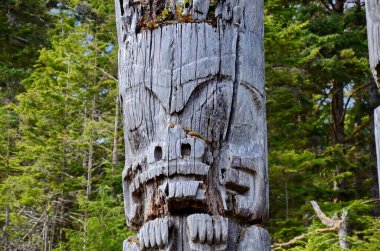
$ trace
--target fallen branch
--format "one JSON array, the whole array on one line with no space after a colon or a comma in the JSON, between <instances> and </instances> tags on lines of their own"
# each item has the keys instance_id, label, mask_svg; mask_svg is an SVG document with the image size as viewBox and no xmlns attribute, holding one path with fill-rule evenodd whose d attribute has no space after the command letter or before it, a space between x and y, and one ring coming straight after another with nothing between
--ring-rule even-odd
<instances>
[{"instance_id":1,"label":"fallen branch","mask_svg":"<svg viewBox=\"0 0 380 251\"><path fill-rule=\"evenodd\" d=\"M35 228L45 215L46 211L45 211L36 222L28 231L24 236L22 239L24 241L31 232L32 234L33 229Z\"/></svg>"},{"instance_id":2,"label":"fallen branch","mask_svg":"<svg viewBox=\"0 0 380 251\"><path fill-rule=\"evenodd\" d=\"M368 200L361 203L364 204L370 204L375 202L379 202L380 200L380 199L370 199L372 200Z\"/></svg>"},{"instance_id":3,"label":"fallen branch","mask_svg":"<svg viewBox=\"0 0 380 251\"><path fill-rule=\"evenodd\" d=\"M299 241L305 239L306 237L315 233L320 233L333 232L337 231L337 228L335 227L331 227L329 228L325 228L313 230L312 232L306 233L296 237L289 241L285 243L276 243L271 246L272 248L272 249L289 247L294 246L298 240Z\"/></svg>"},{"instance_id":4,"label":"fallen branch","mask_svg":"<svg viewBox=\"0 0 380 251\"><path fill-rule=\"evenodd\" d=\"M348 249L349 247L346 241L347 233L347 227L348 211L346 210L343 211L341 219L336 216L330 218L323 213L316 201L310 201L317 216L321 221L325 225L329 228L323 228L314 230L308 233L303 234L294 238L286 243L276 243L272 245L272 249L283 248L292 246L296 245L297 241L303 240L308 236L317 233L334 232L338 231L339 238L339 242L341 249Z\"/></svg>"}]
</instances>

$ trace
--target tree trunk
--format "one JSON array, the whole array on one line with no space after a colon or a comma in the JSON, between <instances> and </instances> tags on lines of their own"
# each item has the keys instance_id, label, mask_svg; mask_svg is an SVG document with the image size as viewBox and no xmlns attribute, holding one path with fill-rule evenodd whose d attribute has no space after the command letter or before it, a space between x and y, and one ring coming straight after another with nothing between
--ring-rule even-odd
<instances>
[{"instance_id":1,"label":"tree trunk","mask_svg":"<svg viewBox=\"0 0 380 251\"><path fill-rule=\"evenodd\" d=\"M367 27L368 35L369 57L370 65L373 75L378 86L380 86L380 1L376 0L366 0L366 5ZM374 119L375 127L375 133L377 157L378 175L378 182L380 179L380 108L377 108L374 113L375 113ZM379 192L380 190L380 181L379 184Z\"/></svg>"},{"instance_id":2,"label":"tree trunk","mask_svg":"<svg viewBox=\"0 0 380 251\"><path fill-rule=\"evenodd\" d=\"M223 0L219 1L201 0L186 1L180 0L165 1L151 0L141 1L115 0L119 43L119 87L123 114L126 160L123 176L124 199L127 222L132 229L139 230L138 238L130 238L124 242L124 250L270 250L270 240L268 232L262 228L268 217L268 182L264 75L263 27L263 0L248 1L236 0Z\"/></svg>"},{"instance_id":3,"label":"tree trunk","mask_svg":"<svg viewBox=\"0 0 380 251\"><path fill-rule=\"evenodd\" d=\"M286 220L290 219L289 218L289 202L288 191L288 187L287 183L288 184L286 180L285 185L285 192L286 208Z\"/></svg>"},{"instance_id":4,"label":"tree trunk","mask_svg":"<svg viewBox=\"0 0 380 251\"><path fill-rule=\"evenodd\" d=\"M334 145L343 144L345 137L345 124L344 93L344 82L335 81L333 85L332 92L333 93L332 98L331 109L333 117L333 141ZM340 191L345 190L347 186L345 178L340 178L335 180L334 181L334 190ZM340 162L336 167L336 175L339 176L346 171ZM335 200L341 199L341 196L338 195Z\"/></svg>"},{"instance_id":5,"label":"tree trunk","mask_svg":"<svg viewBox=\"0 0 380 251\"><path fill-rule=\"evenodd\" d=\"M8 119L7 140L7 144L6 148L7 148L5 156L4 155L5 161L6 176L7 180L10 176L11 172L10 162L11 154L11 116L9 110L8 113ZM9 203L6 203L5 210L5 223L2 230L3 230L3 247L5 251L9 249L8 244L9 246L8 239L8 227L10 223L10 207Z\"/></svg>"},{"instance_id":6,"label":"tree trunk","mask_svg":"<svg viewBox=\"0 0 380 251\"><path fill-rule=\"evenodd\" d=\"M118 165L118 157L119 159L118 152L118 138L119 118L119 99L117 95L115 102L115 111L114 126L113 141L112 160L112 170L111 174L112 180L113 180L115 173L115 171ZM114 189L112 189L111 197L113 198L114 196Z\"/></svg>"},{"instance_id":7,"label":"tree trunk","mask_svg":"<svg viewBox=\"0 0 380 251\"><path fill-rule=\"evenodd\" d=\"M346 2L346 0L337 0L335 1L334 10L339 13L343 13L344 11L344 6Z\"/></svg>"},{"instance_id":8,"label":"tree trunk","mask_svg":"<svg viewBox=\"0 0 380 251\"><path fill-rule=\"evenodd\" d=\"M86 197L88 200L91 194L92 186L92 181L93 161L93 144L94 146L93 137L93 128L90 129L89 148L88 152L87 171L87 184L86 193ZM91 120L94 121L95 121L95 97L93 97L91 112ZM94 126L92 125L91 125L92 127Z\"/></svg>"}]
</instances>

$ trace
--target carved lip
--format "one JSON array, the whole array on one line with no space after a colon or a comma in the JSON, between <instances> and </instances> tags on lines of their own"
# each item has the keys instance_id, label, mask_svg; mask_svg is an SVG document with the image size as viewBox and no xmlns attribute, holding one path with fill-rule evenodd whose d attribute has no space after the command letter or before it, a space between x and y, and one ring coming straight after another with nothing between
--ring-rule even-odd
<instances>
[{"instance_id":1,"label":"carved lip","mask_svg":"<svg viewBox=\"0 0 380 251\"><path fill-rule=\"evenodd\" d=\"M191 180L195 180L190 176L207 176L209 171L210 166L201 162L188 161L180 162L172 162L167 165L164 163L156 164L152 165L148 165L148 170L142 172L132 179L129 185L130 191L133 193L138 190L144 185L155 180L162 180L166 178L172 179L176 177L182 177L182 179Z\"/></svg>"}]
</instances>

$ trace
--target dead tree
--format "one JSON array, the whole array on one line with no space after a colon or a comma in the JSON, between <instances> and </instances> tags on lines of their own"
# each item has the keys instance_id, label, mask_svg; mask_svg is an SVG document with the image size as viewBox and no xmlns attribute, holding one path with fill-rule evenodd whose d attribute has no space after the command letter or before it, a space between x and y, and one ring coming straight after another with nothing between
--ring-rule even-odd
<instances>
[{"instance_id":1,"label":"dead tree","mask_svg":"<svg viewBox=\"0 0 380 251\"><path fill-rule=\"evenodd\" d=\"M328 232L338 232L340 249L344 250L349 248L347 240L347 230L348 212L347 210L343 210L342 214L340 219L336 214L331 218L325 215L321 209L316 201L311 201L312 206L317 216L321 221L327 228L314 229L310 232L300 235L285 243L276 243L272 245L272 249L275 250L292 247L296 245L299 241L303 240L309 236L313 234L320 234Z\"/></svg>"},{"instance_id":2,"label":"dead tree","mask_svg":"<svg viewBox=\"0 0 380 251\"><path fill-rule=\"evenodd\" d=\"M268 182L264 75L263 24L263 0L165 0L115 0L119 46L119 87L124 129L126 160L123 175L123 183L126 219L131 228L139 231L137 236L124 241L124 251L137 250L270 250L270 236L262 226L268 218Z\"/></svg>"},{"instance_id":3,"label":"dead tree","mask_svg":"<svg viewBox=\"0 0 380 251\"><path fill-rule=\"evenodd\" d=\"M368 37L369 55L370 67L378 87L380 87L380 0L366 0L366 5L367 27ZM379 194L380 192L380 107L378 107L374 113L375 135L376 142L377 160L378 172Z\"/></svg>"}]
</instances>

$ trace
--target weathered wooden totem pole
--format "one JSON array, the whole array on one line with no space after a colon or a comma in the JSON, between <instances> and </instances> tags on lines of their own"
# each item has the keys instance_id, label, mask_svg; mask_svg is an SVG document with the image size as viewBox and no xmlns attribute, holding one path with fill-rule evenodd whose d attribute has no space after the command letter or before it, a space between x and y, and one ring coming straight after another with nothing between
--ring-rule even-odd
<instances>
[{"instance_id":1,"label":"weathered wooden totem pole","mask_svg":"<svg viewBox=\"0 0 380 251\"><path fill-rule=\"evenodd\" d=\"M263 0L115 0L119 43L119 77L120 99L122 103L126 158L123 180L126 220L129 226L138 231L137 237L126 239L123 250L270 250L270 240L268 232L261 227L268 217L268 182L264 74L263 21Z\"/></svg>"},{"instance_id":2,"label":"weathered wooden totem pole","mask_svg":"<svg viewBox=\"0 0 380 251\"><path fill-rule=\"evenodd\" d=\"M366 5L367 27L368 38L369 54L369 60L371 69L376 82L379 88L380 86L380 0L366 0ZM378 179L379 183L379 193L380 191L380 107L378 107L374 113L375 134L377 153Z\"/></svg>"}]
</instances>

